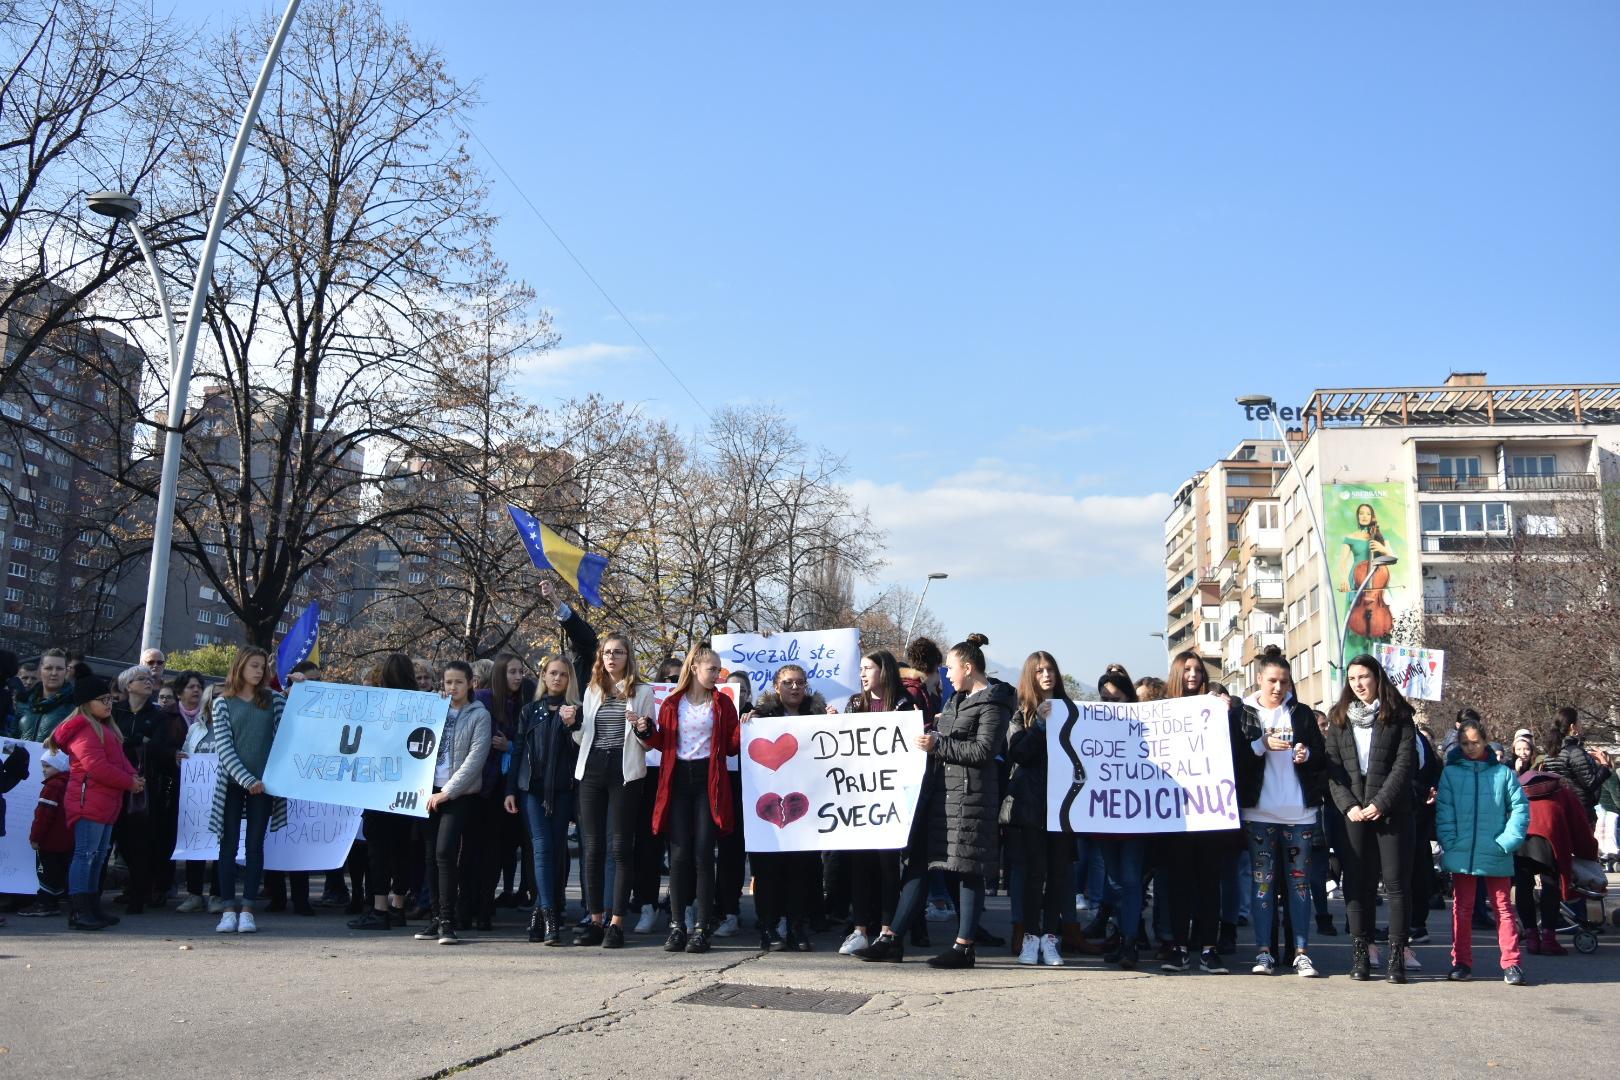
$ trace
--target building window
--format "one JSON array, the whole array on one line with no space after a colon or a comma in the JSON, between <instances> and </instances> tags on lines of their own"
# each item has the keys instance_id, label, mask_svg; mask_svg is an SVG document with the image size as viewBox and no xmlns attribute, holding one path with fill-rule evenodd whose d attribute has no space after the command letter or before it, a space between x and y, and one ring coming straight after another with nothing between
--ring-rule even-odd
<instances>
[{"instance_id":1,"label":"building window","mask_svg":"<svg viewBox=\"0 0 1620 1080\"><path fill-rule=\"evenodd\" d=\"M1248 506L1252 500L1248 498L1228 497L1226 501L1226 507L1228 515L1240 515Z\"/></svg>"},{"instance_id":2,"label":"building window","mask_svg":"<svg viewBox=\"0 0 1620 1080\"><path fill-rule=\"evenodd\" d=\"M1443 456L1439 458L1438 467L1439 475L1457 480L1463 480L1480 477L1480 459L1476 456Z\"/></svg>"},{"instance_id":3,"label":"building window","mask_svg":"<svg viewBox=\"0 0 1620 1080\"><path fill-rule=\"evenodd\" d=\"M200 647L208 645L210 642L210 635L199 633L194 636L195 645Z\"/></svg>"},{"instance_id":4,"label":"building window","mask_svg":"<svg viewBox=\"0 0 1620 1080\"><path fill-rule=\"evenodd\" d=\"M1323 661L1323 644L1319 641L1314 643L1311 650L1313 661L1313 670L1320 672L1324 670Z\"/></svg>"},{"instance_id":5,"label":"building window","mask_svg":"<svg viewBox=\"0 0 1620 1080\"><path fill-rule=\"evenodd\" d=\"M1511 475L1523 477L1534 476L1552 476L1556 474L1556 458L1551 455L1532 455L1526 456L1516 455L1512 457Z\"/></svg>"},{"instance_id":6,"label":"building window","mask_svg":"<svg viewBox=\"0 0 1620 1080\"><path fill-rule=\"evenodd\" d=\"M1227 528L1227 538L1230 543L1237 543L1240 539L1240 526L1236 523L1228 523Z\"/></svg>"},{"instance_id":7,"label":"building window","mask_svg":"<svg viewBox=\"0 0 1620 1080\"><path fill-rule=\"evenodd\" d=\"M1309 609L1312 614L1317 613L1320 609L1320 586L1313 586L1310 591L1309 596Z\"/></svg>"},{"instance_id":8,"label":"building window","mask_svg":"<svg viewBox=\"0 0 1620 1080\"><path fill-rule=\"evenodd\" d=\"M206 610L200 610L197 615L197 621L206 624L211 623L212 619L212 615L210 611Z\"/></svg>"},{"instance_id":9,"label":"building window","mask_svg":"<svg viewBox=\"0 0 1620 1080\"><path fill-rule=\"evenodd\" d=\"M8 576L18 578L28 578L28 569L24 564L14 561L10 561L8 569Z\"/></svg>"},{"instance_id":10,"label":"building window","mask_svg":"<svg viewBox=\"0 0 1620 1080\"><path fill-rule=\"evenodd\" d=\"M1287 452L1285 448L1281 447L1272 447L1270 453L1270 459L1272 463L1286 463L1287 459Z\"/></svg>"},{"instance_id":11,"label":"building window","mask_svg":"<svg viewBox=\"0 0 1620 1080\"><path fill-rule=\"evenodd\" d=\"M8 587L5 591L5 600L8 602L21 602L24 598L24 590L16 587Z\"/></svg>"},{"instance_id":12,"label":"building window","mask_svg":"<svg viewBox=\"0 0 1620 1080\"><path fill-rule=\"evenodd\" d=\"M1426 534L1507 535L1509 519L1505 503L1497 502L1480 503L1427 503L1422 506L1421 514L1422 531Z\"/></svg>"},{"instance_id":13,"label":"building window","mask_svg":"<svg viewBox=\"0 0 1620 1080\"><path fill-rule=\"evenodd\" d=\"M1256 512L1256 526L1261 529L1276 529L1279 525L1279 507L1274 503L1261 503Z\"/></svg>"}]
</instances>

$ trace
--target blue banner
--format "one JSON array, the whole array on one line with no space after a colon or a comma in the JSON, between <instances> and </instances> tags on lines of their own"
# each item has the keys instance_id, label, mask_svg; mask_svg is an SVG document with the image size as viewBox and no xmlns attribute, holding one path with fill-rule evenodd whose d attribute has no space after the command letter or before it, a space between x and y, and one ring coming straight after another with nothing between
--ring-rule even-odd
<instances>
[{"instance_id":1,"label":"blue banner","mask_svg":"<svg viewBox=\"0 0 1620 1080\"><path fill-rule=\"evenodd\" d=\"M318 647L320 609L318 602L312 602L291 627L277 650L276 657L276 670L281 687L287 686L290 673L296 665L306 660L313 660L318 663L319 652Z\"/></svg>"},{"instance_id":2,"label":"blue banner","mask_svg":"<svg viewBox=\"0 0 1620 1080\"><path fill-rule=\"evenodd\" d=\"M281 797L427 817L439 744L448 710L448 700L434 693L305 681L293 684L262 778L268 791Z\"/></svg>"}]
</instances>

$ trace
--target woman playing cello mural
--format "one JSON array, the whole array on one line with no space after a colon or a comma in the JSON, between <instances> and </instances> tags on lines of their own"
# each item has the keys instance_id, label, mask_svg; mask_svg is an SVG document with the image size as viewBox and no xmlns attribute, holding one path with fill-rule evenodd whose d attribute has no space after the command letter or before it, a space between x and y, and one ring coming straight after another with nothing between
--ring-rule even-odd
<instances>
[{"instance_id":1,"label":"woman playing cello mural","mask_svg":"<svg viewBox=\"0 0 1620 1080\"><path fill-rule=\"evenodd\" d=\"M1349 632L1376 641L1388 640L1394 628L1394 617L1383 595L1391 580L1388 565L1396 561L1395 554L1385 539L1373 507L1367 503L1361 503L1356 510L1357 531L1346 534L1339 568L1342 579L1337 590L1357 596L1346 621Z\"/></svg>"}]
</instances>

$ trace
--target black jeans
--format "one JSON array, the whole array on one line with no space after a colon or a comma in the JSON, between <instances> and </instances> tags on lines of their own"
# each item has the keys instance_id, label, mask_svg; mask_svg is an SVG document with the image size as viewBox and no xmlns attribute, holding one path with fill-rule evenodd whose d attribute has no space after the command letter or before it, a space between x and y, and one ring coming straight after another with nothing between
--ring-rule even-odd
<instances>
[{"instance_id":1,"label":"black jeans","mask_svg":"<svg viewBox=\"0 0 1620 1080\"><path fill-rule=\"evenodd\" d=\"M368 880L374 901L392 893L402 899L411 890L410 871L410 854L413 819L409 816L368 809L363 815L363 826L366 839L368 862Z\"/></svg>"},{"instance_id":2,"label":"black jeans","mask_svg":"<svg viewBox=\"0 0 1620 1080\"><path fill-rule=\"evenodd\" d=\"M470 816L464 831L458 916L464 922L474 919L489 920L493 918L495 884L500 870L502 827L504 814L504 792L499 795L482 794L465 797L471 800Z\"/></svg>"},{"instance_id":3,"label":"black jeans","mask_svg":"<svg viewBox=\"0 0 1620 1080\"><path fill-rule=\"evenodd\" d=\"M852 918L855 925L865 928L869 937L874 937L881 928L892 924L899 904L903 855L902 850L859 850L845 853L847 859Z\"/></svg>"},{"instance_id":4,"label":"black jeans","mask_svg":"<svg viewBox=\"0 0 1620 1080\"><path fill-rule=\"evenodd\" d=\"M755 911L762 928L773 928L779 919L784 918L791 924L810 918L818 912L821 887L822 861L820 852L759 852L749 855L755 875Z\"/></svg>"},{"instance_id":5,"label":"black jeans","mask_svg":"<svg viewBox=\"0 0 1620 1080\"><path fill-rule=\"evenodd\" d=\"M468 795L452 799L439 805L438 809L431 811L424 828L424 852L433 886L432 907L434 920L453 923L456 917L459 861L462 840L468 824L475 812L478 795Z\"/></svg>"},{"instance_id":6,"label":"black jeans","mask_svg":"<svg viewBox=\"0 0 1620 1080\"><path fill-rule=\"evenodd\" d=\"M1043 933L1056 935L1061 932L1062 912L1073 907L1071 863L1076 849L1072 835L1022 827L1010 829L1020 846L1024 870L1021 917L1025 934L1039 936Z\"/></svg>"},{"instance_id":7,"label":"black jeans","mask_svg":"<svg viewBox=\"0 0 1620 1080\"><path fill-rule=\"evenodd\" d=\"M719 836L715 878L715 905L721 917L740 915L740 899L745 877L746 854L742 822L742 801L740 773L731 772L732 819L737 825L731 833Z\"/></svg>"},{"instance_id":8,"label":"black jeans","mask_svg":"<svg viewBox=\"0 0 1620 1080\"><path fill-rule=\"evenodd\" d=\"M1381 877L1385 888L1391 939L1404 941L1409 930L1407 885L1412 866L1414 835L1411 816L1403 814L1395 818L1369 822L1345 821L1346 849L1340 853L1350 928L1353 937L1370 939L1374 928L1378 885Z\"/></svg>"},{"instance_id":9,"label":"black jeans","mask_svg":"<svg viewBox=\"0 0 1620 1080\"><path fill-rule=\"evenodd\" d=\"M633 816L632 874L629 881L630 891L626 894L638 908L649 904L658 906L662 885L665 838L653 835L652 820L660 778L660 767L649 767L635 798L625 802L626 812Z\"/></svg>"},{"instance_id":10,"label":"black jeans","mask_svg":"<svg viewBox=\"0 0 1620 1080\"><path fill-rule=\"evenodd\" d=\"M622 774L622 751L618 746L609 749L593 750L587 757L578 793L578 818L581 843L583 889L587 910L593 915L604 914L609 918L625 913L632 877L631 852L643 782L639 779L626 782ZM605 857L611 857L615 866L614 893L610 905L604 896ZM613 825L610 836L608 827L610 819Z\"/></svg>"},{"instance_id":11,"label":"black jeans","mask_svg":"<svg viewBox=\"0 0 1620 1080\"><path fill-rule=\"evenodd\" d=\"M710 758L665 763L663 767L674 770L669 782L666 828L670 853L671 921L682 921L686 904L694 899L687 894L688 884L695 883L695 928L706 930L712 918L715 874L715 826L708 788Z\"/></svg>"},{"instance_id":12,"label":"black jeans","mask_svg":"<svg viewBox=\"0 0 1620 1080\"><path fill-rule=\"evenodd\" d=\"M149 810L136 813L122 813L114 828L113 838L125 863L129 875L125 891L132 903L143 905L150 900L156 874L154 863L157 851L154 819Z\"/></svg>"},{"instance_id":13,"label":"black jeans","mask_svg":"<svg viewBox=\"0 0 1620 1080\"><path fill-rule=\"evenodd\" d=\"M205 895L205 877L208 894L217 897L221 895L217 864L203 860L187 860L185 864L185 874L187 893L200 896Z\"/></svg>"},{"instance_id":14,"label":"black jeans","mask_svg":"<svg viewBox=\"0 0 1620 1080\"><path fill-rule=\"evenodd\" d=\"M1172 934L1175 945L1189 950L1216 946L1220 928L1220 894L1222 874L1232 847L1231 833L1223 832L1167 834L1166 850L1169 868L1169 902Z\"/></svg>"},{"instance_id":15,"label":"black jeans","mask_svg":"<svg viewBox=\"0 0 1620 1080\"><path fill-rule=\"evenodd\" d=\"M1523 934L1536 934L1538 925L1542 930L1555 931L1561 926L1560 900L1561 886L1558 876L1543 873L1539 875L1532 865L1523 860L1515 860L1514 890L1516 906ZM1536 879L1540 877L1541 893L1539 901L1535 893Z\"/></svg>"},{"instance_id":16,"label":"black jeans","mask_svg":"<svg viewBox=\"0 0 1620 1080\"><path fill-rule=\"evenodd\" d=\"M1411 931L1426 930L1429 907L1429 898L1434 889L1433 853L1430 841L1434 839L1435 813L1432 807L1424 807L1414 815L1413 858L1408 890L1408 917Z\"/></svg>"}]
</instances>

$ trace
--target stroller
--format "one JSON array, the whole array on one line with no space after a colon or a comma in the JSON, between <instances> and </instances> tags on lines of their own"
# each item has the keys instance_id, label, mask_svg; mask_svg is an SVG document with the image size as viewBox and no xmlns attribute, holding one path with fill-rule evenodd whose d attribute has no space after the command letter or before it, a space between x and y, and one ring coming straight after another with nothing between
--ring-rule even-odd
<instances>
[{"instance_id":1,"label":"stroller","mask_svg":"<svg viewBox=\"0 0 1620 1080\"><path fill-rule=\"evenodd\" d=\"M1592 954L1598 949L1598 931L1602 929L1602 901L1607 892L1607 880L1598 856L1597 844L1582 803L1564 779L1541 771L1520 776L1532 810L1529 837L1515 856L1521 865L1538 875L1546 875L1562 883L1559 906L1560 924L1553 932L1560 936L1569 935L1576 953ZM1592 900L1599 901L1599 919L1591 922L1589 908Z\"/></svg>"}]
</instances>

